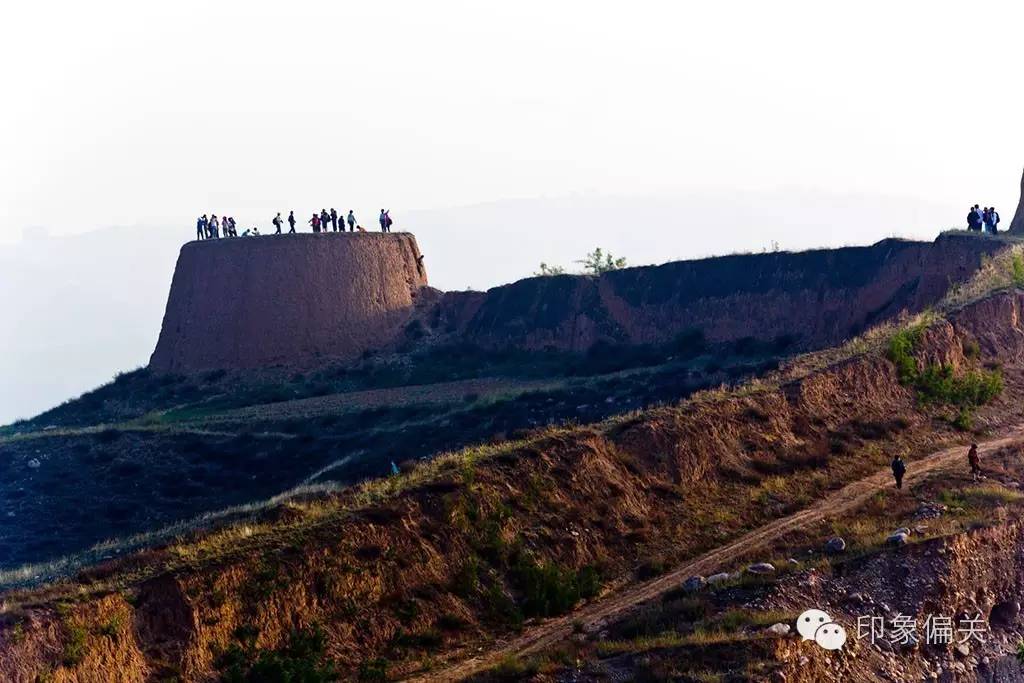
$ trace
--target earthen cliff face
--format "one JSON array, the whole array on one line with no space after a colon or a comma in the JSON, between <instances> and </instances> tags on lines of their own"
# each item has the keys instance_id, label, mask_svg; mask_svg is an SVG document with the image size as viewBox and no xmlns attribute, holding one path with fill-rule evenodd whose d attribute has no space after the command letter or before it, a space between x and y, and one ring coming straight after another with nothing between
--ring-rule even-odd
<instances>
[{"instance_id":1,"label":"earthen cliff face","mask_svg":"<svg viewBox=\"0 0 1024 683\"><path fill-rule=\"evenodd\" d=\"M441 295L428 287L415 238L409 234L328 233L188 243L181 249L161 333L150 367L159 372L187 372L216 368L242 369L354 359L367 350L387 349L403 337L403 328L414 316L428 323L441 338L496 349L585 351L601 341L616 344L662 344L685 332L699 331L712 343L752 338L761 341L785 340L794 351L833 346L903 311L917 312L940 300L952 284L968 279L985 257L1006 245L1002 242L972 235L946 235L931 243L889 239L870 246L804 252L738 255L623 269L596 277L573 275L529 278L484 292L453 292Z\"/></svg>"},{"instance_id":2,"label":"earthen cliff face","mask_svg":"<svg viewBox=\"0 0 1024 683\"><path fill-rule=\"evenodd\" d=\"M229 239L189 243L183 246L176 266L160 336L149 366L159 372L186 372L212 368L252 368L329 358L350 359L371 348L386 346L401 332L427 279L415 238L411 234L331 233Z\"/></svg>"},{"instance_id":3,"label":"earthen cliff face","mask_svg":"<svg viewBox=\"0 0 1024 683\"><path fill-rule=\"evenodd\" d=\"M600 341L625 344L665 343L684 331L700 330L710 342L728 342L750 337L766 341L788 338L799 349L814 349L837 344L902 311L917 312L940 300L952 284L966 280L978 267L984 255L1004 247L1003 243L974 236L950 235L930 243L888 239L870 246L801 252L729 256L612 271L599 277L569 275L531 278L490 290L484 294L450 293L441 301L442 316L461 338L482 346L584 351Z\"/></svg>"}]
</instances>

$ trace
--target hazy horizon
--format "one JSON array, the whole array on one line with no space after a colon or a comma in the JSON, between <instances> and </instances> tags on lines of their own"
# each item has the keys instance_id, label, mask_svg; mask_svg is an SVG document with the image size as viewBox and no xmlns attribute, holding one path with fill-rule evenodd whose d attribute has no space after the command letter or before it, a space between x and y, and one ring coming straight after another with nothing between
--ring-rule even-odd
<instances>
[{"instance_id":1,"label":"hazy horizon","mask_svg":"<svg viewBox=\"0 0 1024 683\"><path fill-rule=\"evenodd\" d=\"M373 230L379 209L391 209L396 229L417 233L433 284L446 289L484 288L531 274L541 261L566 267L598 245L639 264L741 251L863 244L891 235L927 238L962 222L970 204L996 205L1007 228L1017 201L1024 146L1018 113L1016 28L1024 19L1024 7L994 2L961 5L869 0L852 8L809 1L697 3L523 2L500 6L463 0L350 4L312 1L143 4L109 0L86 4L60 1L9 7L10 35L0 43L5 99L0 115L0 291L12 305L3 330L1 422L36 413L146 360L157 335L177 246L194 235L195 218L203 213L233 214L243 229L256 224L265 233L275 212L294 209L301 222L319 208L355 209L362 225ZM92 234L99 226L120 226L120 238Z\"/></svg>"},{"instance_id":2,"label":"hazy horizon","mask_svg":"<svg viewBox=\"0 0 1024 683\"><path fill-rule=\"evenodd\" d=\"M395 228L413 231L424 253L430 284L443 290L484 289L532 275L542 261L577 271L575 261L597 245L627 259L630 266L740 252L761 252L773 249L798 250L855 244L849 237L856 233L865 245L890 236L929 240L955 223L956 207L897 198L831 194L792 190L789 194L728 193L667 197L584 196L500 201L452 209L421 211L399 216ZM194 235L180 226L149 227L123 226L66 236L37 231L16 244L0 245L0 294L9 304L7 318L15 323L0 330L0 376L9 390L0 396L0 424L34 415L111 379L115 373L145 365L156 342L179 246ZM727 217L716 208L724 195L731 199ZM273 296L273 283L266 283L265 296ZM465 255L472 243L473 257ZM230 282L223 294L231 296Z\"/></svg>"}]
</instances>

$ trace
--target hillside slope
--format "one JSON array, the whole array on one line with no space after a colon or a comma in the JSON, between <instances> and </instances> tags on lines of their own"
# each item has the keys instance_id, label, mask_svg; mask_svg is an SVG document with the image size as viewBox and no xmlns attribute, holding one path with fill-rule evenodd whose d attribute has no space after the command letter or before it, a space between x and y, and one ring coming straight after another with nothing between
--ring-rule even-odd
<instances>
[{"instance_id":1,"label":"hillside slope","mask_svg":"<svg viewBox=\"0 0 1024 683\"><path fill-rule=\"evenodd\" d=\"M1001 242L952 232L931 243L887 239L870 246L788 253L745 254L624 269L593 277L567 275L532 278L489 290L486 294L450 293L441 303L442 315L463 339L490 348L552 348L583 351L600 341L622 344L663 344L682 332L698 330L711 342L733 341L748 337L763 341L786 339L803 351L839 343L903 311L918 312L940 300L951 285L968 279L978 268L984 256L1002 248Z\"/></svg>"},{"instance_id":2,"label":"hillside slope","mask_svg":"<svg viewBox=\"0 0 1024 683\"><path fill-rule=\"evenodd\" d=\"M546 429L524 440L473 449L419 465L409 473L369 483L335 497L288 506L256 522L217 530L83 573L74 583L42 591L7 594L8 615L0 650L0 675L25 682L48 673L67 681L138 680L175 676L187 681L212 680L234 666L249 668L268 658L295 658L315 640L316 658L325 657L352 676L407 675L459 658L540 618L569 611L580 599L591 599L738 538L743 533L806 506L825 491L877 472L895 448L924 454L944 442L963 438L951 425L956 414L941 404L922 405L878 344L867 343L824 358L806 358L773 381L749 385L737 391L699 395L678 405L629 414L593 425ZM1001 363L1006 389L998 403L976 415L977 425L991 429L1020 422L1024 363L1024 294L1012 289L976 301L915 331L915 365L923 372L941 362L958 376Z\"/></svg>"}]
</instances>

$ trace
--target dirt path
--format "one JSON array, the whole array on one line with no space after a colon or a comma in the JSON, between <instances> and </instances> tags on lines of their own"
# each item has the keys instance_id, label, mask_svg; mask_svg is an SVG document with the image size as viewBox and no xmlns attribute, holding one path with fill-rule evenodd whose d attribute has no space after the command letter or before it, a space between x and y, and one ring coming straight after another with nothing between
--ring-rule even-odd
<instances>
[{"instance_id":1,"label":"dirt path","mask_svg":"<svg viewBox=\"0 0 1024 683\"><path fill-rule=\"evenodd\" d=\"M483 399L504 395L514 396L530 391L546 390L564 386L569 380L565 379L547 380L527 380L493 377L461 380L428 384L347 392L244 407L203 416L193 420L204 423L241 422L259 420L297 418L306 419L323 415L331 415L346 411L420 404L457 403L465 400L466 396L474 394Z\"/></svg>"},{"instance_id":2,"label":"dirt path","mask_svg":"<svg viewBox=\"0 0 1024 683\"><path fill-rule=\"evenodd\" d=\"M582 623L587 632L598 630L605 624L627 613L639 604L655 599L695 575L707 575L726 570L752 551L764 549L789 532L827 518L837 516L861 505L879 490L892 488L892 476L887 468L864 479L854 482L824 498L812 506L786 517L778 519L702 555L654 579L625 587L564 616L551 619L529 629L514 639L502 642L477 656L460 662L448 668L408 679L412 681L448 681L459 680L496 665L505 657L531 654L561 642L572 634L574 623ZM938 451L911 463L904 484L911 484L932 472L954 465L965 467L966 448L960 445ZM1024 425L1019 425L1006 432L1002 437L978 443L980 453L990 452L1024 438Z\"/></svg>"}]
</instances>

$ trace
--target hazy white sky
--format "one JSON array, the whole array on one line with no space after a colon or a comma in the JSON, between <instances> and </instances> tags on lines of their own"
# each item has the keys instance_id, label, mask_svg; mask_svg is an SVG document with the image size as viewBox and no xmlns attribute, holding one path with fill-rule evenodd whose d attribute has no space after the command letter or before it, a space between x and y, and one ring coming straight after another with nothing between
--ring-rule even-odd
<instances>
[{"instance_id":1,"label":"hazy white sky","mask_svg":"<svg viewBox=\"0 0 1024 683\"><path fill-rule=\"evenodd\" d=\"M1010 219L1023 159L1019 32L1024 23L1024 6L1011 2L662 2L538 1L280 2L236 1L7 3L0 56L3 99L0 121L0 241L16 240L26 226L43 225L58 233L115 225L183 225L186 231L200 212L232 213L246 226L280 209L355 208L367 224L382 205L395 212L449 207L507 198L589 193L668 195L697 187L766 189L793 186L969 203L996 203Z\"/></svg>"},{"instance_id":2,"label":"hazy white sky","mask_svg":"<svg viewBox=\"0 0 1024 683\"><path fill-rule=\"evenodd\" d=\"M416 232L435 286L484 288L530 274L540 261L565 265L599 244L638 264L735 251L869 243L891 234L927 238L962 221L969 203L995 204L1010 224L1024 160L1020 66L1024 6L1019 2L862 1L857 3L782 0L671 2L576 0L345 2L178 1L168 2L5 2L0 63L0 298L7 305L0 321L0 422L30 415L146 361L156 339L178 243L192 237L197 213L233 214L243 228L258 222L265 231L274 212L293 208L301 218L322 207L352 208L369 228L380 207L391 207L397 228ZM56 234L91 232L75 240L19 239L28 227Z\"/></svg>"}]
</instances>

